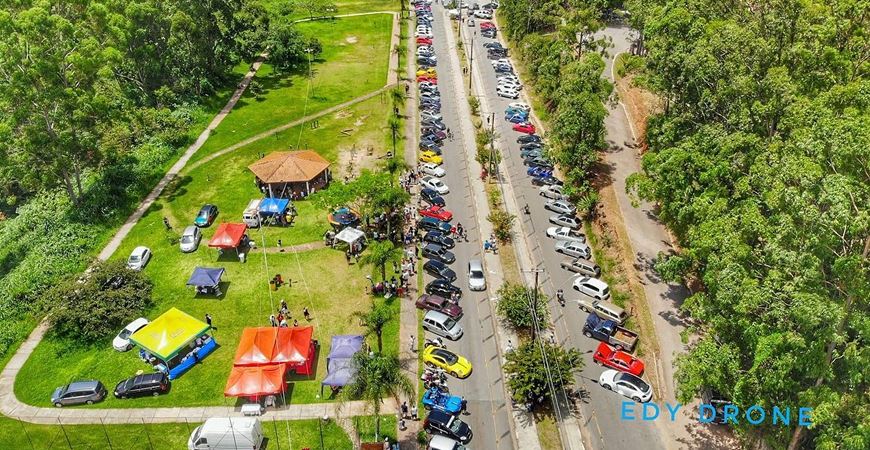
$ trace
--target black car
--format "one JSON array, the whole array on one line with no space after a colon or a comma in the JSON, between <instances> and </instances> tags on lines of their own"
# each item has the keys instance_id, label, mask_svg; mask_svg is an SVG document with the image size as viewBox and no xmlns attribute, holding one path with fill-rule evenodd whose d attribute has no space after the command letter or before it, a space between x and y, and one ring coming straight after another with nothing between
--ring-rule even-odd
<instances>
[{"instance_id":1,"label":"black car","mask_svg":"<svg viewBox=\"0 0 870 450\"><path fill-rule=\"evenodd\" d=\"M421 135L434 134L440 137L446 138L446 134L444 130L429 126L422 126L421 129Z\"/></svg>"},{"instance_id":2,"label":"black car","mask_svg":"<svg viewBox=\"0 0 870 450\"><path fill-rule=\"evenodd\" d=\"M531 167L543 167L551 170L554 166L551 162L539 156L536 157L528 157L523 161L524 165Z\"/></svg>"},{"instance_id":3,"label":"black car","mask_svg":"<svg viewBox=\"0 0 870 450\"><path fill-rule=\"evenodd\" d=\"M123 399L126 398L137 397L150 395L157 396L168 391L170 387L170 381L165 373L159 372L139 375L123 380L116 385L114 392L115 397Z\"/></svg>"},{"instance_id":4,"label":"black car","mask_svg":"<svg viewBox=\"0 0 870 450\"><path fill-rule=\"evenodd\" d=\"M434 277L442 279L451 282L455 281L457 277L455 272L446 265L446 264L436 260L428 260L423 266L423 270Z\"/></svg>"},{"instance_id":5,"label":"black car","mask_svg":"<svg viewBox=\"0 0 870 450\"><path fill-rule=\"evenodd\" d=\"M462 293L460 288L443 279L436 279L425 285L425 292L431 295L437 295L448 299L453 298L453 294L457 294L461 299Z\"/></svg>"},{"instance_id":6,"label":"black car","mask_svg":"<svg viewBox=\"0 0 870 450\"><path fill-rule=\"evenodd\" d=\"M421 199L431 205L440 206L442 207L446 205L445 200L435 191L431 189L426 188L421 190Z\"/></svg>"},{"instance_id":7,"label":"black car","mask_svg":"<svg viewBox=\"0 0 870 450\"><path fill-rule=\"evenodd\" d=\"M456 416L441 410L431 410L423 423L424 429L430 433L434 433L441 434L458 441L463 444L467 444L472 439L472 432L469 426Z\"/></svg>"},{"instance_id":8,"label":"black car","mask_svg":"<svg viewBox=\"0 0 870 450\"><path fill-rule=\"evenodd\" d=\"M427 140L435 142L435 143L440 145L441 141L442 143L444 139L444 137L442 137L438 134L434 133L429 133L421 135L421 140Z\"/></svg>"},{"instance_id":9,"label":"black car","mask_svg":"<svg viewBox=\"0 0 870 450\"><path fill-rule=\"evenodd\" d=\"M424 242L434 243L440 245L445 248L453 248L455 245L455 241L444 233L440 231L429 231L423 238Z\"/></svg>"},{"instance_id":10,"label":"black car","mask_svg":"<svg viewBox=\"0 0 870 450\"><path fill-rule=\"evenodd\" d=\"M526 143L522 143L520 147L521 150L534 149L538 149L543 148L543 143L539 142L528 142Z\"/></svg>"},{"instance_id":11,"label":"black car","mask_svg":"<svg viewBox=\"0 0 870 450\"><path fill-rule=\"evenodd\" d=\"M422 253L423 256L432 260L439 261L445 264L452 264L456 259L454 254L440 245L432 243L423 246Z\"/></svg>"},{"instance_id":12,"label":"black car","mask_svg":"<svg viewBox=\"0 0 870 450\"><path fill-rule=\"evenodd\" d=\"M531 134L525 134L518 137L516 141L521 144L530 143L541 143L542 139L539 135Z\"/></svg>"},{"instance_id":13,"label":"black car","mask_svg":"<svg viewBox=\"0 0 870 450\"><path fill-rule=\"evenodd\" d=\"M502 46L500 42L490 42L483 44L485 48L490 49L506 49L506 48Z\"/></svg>"},{"instance_id":14,"label":"black car","mask_svg":"<svg viewBox=\"0 0 870 450\"><path fill-rule=\"evenodd\" d=\"M417 60L417 65L423 68L428 68L437 66L437 62L434 58L428 57L418 57Z\"/></svg>"},{"instance_id":15,"label":"black car","mask_svg":"<svg viewBox=\"0 0 870 450\"><path fill-rule=\"evenodd\" d=\"M443 122L435 120L430 119L426 119L421 121L421 126L425 128L434 128L441 131L446 130L446 126Z\"/></svg>"},{"instance_id":16,"label":"black car","mask_svg":"<svg viewBox=\"0 0 870 450\"><path fill-rule=\"evenodd\" d=\"M419 148L425 150L430 150L434 152L439 155L441 155L441 151L440 144L436 141L428 139L421 139L419 144Z\"/></svg>"},{"instance_id":17,"label":"black car","mask_svg":"<svg viewBox=\"0 0 870 450\"><path fill-rule=\"evenodd\" d=\"M443 222L437 219L429 217L424 217L419 220L417 224L419 229L430 231L434 230L441 231L447 233L453 228L449 223Z\"/></svg>"},{"instance_id":18,"label":"black car","mask_svg":"<svg viewBox=\"0 0 870 450\"><path fill-rule=\"evenodd\" d=\"M555 185L563 186L561 185L565 184L560 180L552 176L547 177L536 177L532 178L532 184L536 186Z\"/></svg>"},{"instance_id":19,"label":"black car","mask_svg":"<svg viewBox=\"0 0 870 450\"><path fill-rule=\"evenodd\" d=\"M421 136L433 140L440 142L446 139L446 133L442 131L427 128L425 132L421 132Z\"/></svg>"},{"instance_id":20,"label":"black car","mask_svg":"<svg viewBox=\"0 0 870 450\"><path fill-rule=\"evenodd\" d=\"M426 109L433 108L440 112L441 108L441 104L440 101L433 100L429 99L421 99L419 106L420 109Z\"/></svg>"}]
</instances>

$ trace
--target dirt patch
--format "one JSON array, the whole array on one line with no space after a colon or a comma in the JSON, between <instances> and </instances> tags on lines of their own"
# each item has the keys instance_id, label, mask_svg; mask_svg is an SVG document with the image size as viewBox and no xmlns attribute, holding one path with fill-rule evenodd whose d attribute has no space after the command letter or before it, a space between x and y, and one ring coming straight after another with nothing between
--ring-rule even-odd
<instances>
[{"instance_id":1,"label":"dirt patch","mask_svg":"<svg viewBox=\"0 0 870 450\"><path fill-rule=\"evenodd\" d=\"M353 35L349 36L344 41L349 44L354 44L358 42L358 38L355 36L351 36Z\"/></svg>"},{"instance_id":2,"label":"dirt patch","mask_svg":"<svg viewBox=\"0 0 870 450\"><path fill-rule=\"evenodd\" d=\"M353 143L350 147L343 147L339 148L337 162L337 179L342 180L348 180L356 178L363 169L375 169L385 154L383 149L375 145L373 141L363 140L362 141Z\"/></svg>"},{"instance_id":3,"label":"dirt patch","mask_svg":"<svg viewBox=\"0 0 870 450\"><path fill-rule=\"evenodd\" d=\"M633 74L629 74L617 81L616 86L620 98L627 110L639 143L643 145L642 151L646 151L646 143L645 138L647 127L647 122L650 115L663 111L663 101L653 93L645 89L636 86L633 81L635 77Z\"/></svg>"}]
</instances>

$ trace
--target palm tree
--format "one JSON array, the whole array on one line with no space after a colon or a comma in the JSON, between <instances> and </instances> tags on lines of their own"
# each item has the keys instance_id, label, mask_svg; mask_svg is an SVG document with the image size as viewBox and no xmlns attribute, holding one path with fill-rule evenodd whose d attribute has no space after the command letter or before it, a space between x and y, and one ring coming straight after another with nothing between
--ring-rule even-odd
<instances>
[{"instance_id":1,"label":"palm tree","mask_svg":"<svg viewBox=\"0 0 870 450\"><path fill-rule=\"evenodd\" d=\"M373 206L386 213L387 219L387 234L388 238L392 239L392 223L397 211L409 202L411 196L403 189L393 185L393 175L390 178L390 187L382 190L378 194L373 200ZM399 218L404 218L400 214Z\"/></svg>"},{"instance_id":2,"label":"palm tree","mask_svg":"<svg viewBox=\"0 0 870 450\"><path fill-rule=\"evenodd\" d=\"M402 160L396 157L395 153L392 158L387 159L383 164L383 168L390 174L390 178L389 182L391 186L393 185L396 173L397 173L408 168L408 164Z\"/></svg>"},{"instance_id":3,"label":"palm tree","mask_svg":"<svg viewBox=\"0 0 870 450\"><path fill-rule=\"evenodd\" d=\"M397 86L390 91L390 97L394 105L399 106L404 106L406 99L405 94L401 88Z\"/></svg>"},{"instance_id":4,"label":"palm tree","mask_svg":"<svg viewBox=\"0 0 870 450\"><path fill-rule=\"evenodd\" d=\"M364 335L367 337L375 334L377 340L378 352L382 352L382 334L386 325L394 319L392 312L386 305L382 304L378 305L373 301L370 309L366 311L357 311L352 314L352 318L358 318L363 322L365 329Z\"/></svg>"},{"instance_id":5,"label":"palm tree","mask_svg":"<svg viewBox=\"0 0 870 450\"><path fill-rule=\"evenodd\" d=\"M386 279L386 267L390 262L400 260L402 256L402 249L397 247L392 241L386 240L384 241L376 242L369 246L368 250L359 260L360 264L373 266L380 271L382 279Z\"/></svg>"},{"instance_id":6,"label":"palm tree","mask_svg":"<svg viewBox=\"0 0 870 450\"><path fill-rule=\"evenodd\" d=\"M396 114L392 114L388 119L388 125L390 129L391 133L392 141L392 155L396 156L397 152L396 145L398 137L398 134L401 128L402 123L400 118Z\"/></svg>"},{"instance_id":7,"label":"palm tree","mask_svg":"<svg viewBox=\"0 0 870 450\"><path fill-rule=\"evenodd\" d=\"M400 394L411 399L415 398L414 385L402 372L401 364L397 356L359 352L354 357L352 363L356 371L353 381L348 385L344 387L340 395L341 400L346 401L357 399L366 400L371 407L376 421L376 434L375 439L379 441L380 423L380 412L384 397L389 396L393 398L398 406ZM339 411L343 402L338 404Z\"/></svg>"}]
</instances>

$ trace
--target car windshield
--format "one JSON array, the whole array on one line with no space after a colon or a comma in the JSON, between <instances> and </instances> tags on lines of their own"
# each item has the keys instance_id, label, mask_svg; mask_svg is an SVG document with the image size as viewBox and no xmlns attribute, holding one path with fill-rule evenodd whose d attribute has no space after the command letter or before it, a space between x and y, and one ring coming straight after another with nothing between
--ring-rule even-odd
<instances>
[{"instance_id":1,"label":"car windshield","mask_svg":"<svg viewBox=\"0 0 870 450\"><path fill-rule=\"evenodd\" d=\"M133 263L141 261L139 255L135 255L135 254L130 256L129 261Z\"/></svg>"},{"instance_id":2,"label":"car windshield","mask_svg":"<svg viewBox=\"0 0 870 450\"><path fill-rule=\"evenodd\" d=\"M480 279L484 278L483 277L483 273L482 271L478 271L474 270L470 272L470 274L471 278Z\"/></svg>"},{"instance_id":3,"label":"car windshield","mask_svg":"<svg viewBox=\"0 0 870 450\"><path fill-rule=\"evenodd\" d=\"M451 319L447 319L444 323L445 326L447 330L450 330L454 328L457 322L455 320Z\"/></svg>"},{"instance_id":4,"label":"car windshield","mask_svg":"<svg viewBox=\"0 0 870 450\"><path fill-rule=\"evenodd\" d=\"M443 350L436 350L435 353L445 359L445 361L449 364L454 364L458 362L458 357L454 354L450 352Z\"/></svg>"},{"instance_id":5,"label":"car windshield","mask_svg":"<svg viewBox=\"0 0 870 450\"><path fill-rule=\"evenodd\" d=\"M626 381L636 387L641 391L645 393L650 391L650 386L644 381L638 377L628 373L623 372L619 374L620 380Z\"/></svg>"},{"instance_id":6,"label":"car windshield","mask_svg":"<svg viewBox=\"0 0 870 450\"><path fill-rule=\"evenodd\" d=\"M120 332L118 336L122 339L127 339L132 333L132 331L126 328Z\"/></svg>"},{"instance_id":7,"label":"car windshield","mask_svg":"<svg viewBox=\"0 0 870 450\"><path fill-rule=\"evenodd\" d=\"M458 433L460 431L460 427L462 423L460 420L455 420L450 423L450 430L454 432L454 433Z\"/></svg>"},{"instance_id":8,"label":"car windshield","mask_svg":"<svg viewBox=\"0 0 870 450\"><path fill-rule=\"evenodd\" d=\"M193 236L189 235L186 235L182 237L181 242L186 244L194 242L193 241Z\"/></svg>"}]
</instances>

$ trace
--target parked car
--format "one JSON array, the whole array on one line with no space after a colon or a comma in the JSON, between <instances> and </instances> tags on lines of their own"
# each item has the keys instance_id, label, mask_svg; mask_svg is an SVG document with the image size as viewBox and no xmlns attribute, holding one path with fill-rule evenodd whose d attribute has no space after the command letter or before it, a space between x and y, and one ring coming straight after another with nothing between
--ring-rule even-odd
<instances>
[{"instance_id":1,"label":"parked car","mask_svg":"<svg viewBox=\"0 0 870 450\"><path fill-rule=\"evenodd\" d=\"M437 367L442 369L454 377L462 379L467 378L473 372L472 364L464 357L441 347L430 345L425 348L422 355L422 360L424 364L430 367Z\"/></svg>"},{"instance_id":2,"label":"parked car","mask_svg":"<svg viewBox=\"0 0 870 450\"><path fill-rule=\"evenodd\" d=\"M422 247L422 253L423 257L428 258L435 261L439 261L445 264L452 264L455 260L455 255L438 244L430 243Z\"/></svg>"},{"instance_id":3,"label":"parked car","mask_svg":"<svg viewBox=\"0 0 870 450\"><path fill-rule=\"evenodd\" d=\"M593 362L600 365L622 372L626 372L639 377L643 374L645 367L643 362L624 351L616 349L610 346L604 342L600 342L596 350L593 354Z\"/></svg>"},{"instance_id":4,"label":"parked car","mask_svg":"<svg viewBox=\"0 0 870 450\"><path fill-rule=\"evenodd\" d=\"M492 15L491 13L484 10L479 10L474 12L474 17L481 19L492 19Z\"/></svg>"},{"instance_id":5,"label":"parked car","mask_svg":"<svg viewBox=\"0 0 870 450\"><path fill-rule=\"evenodd\" d=\"M446 202L438 193L431 189L427 189L423 188L425 189L421 189L421 199L431 205L440 206L445 206Z\"/></svg>"},{"instance_id":6,"label":"parked car","mask_svg":"<svg viewBox=\"0 0 870 450\"><path fill-rule=\"evenodd\" d=\"M440 179L430 176L424 176L420 181L421 187L432 189L442 195L448 193L449 189L447 185L443 183Z\"/></svg>"},{"instance_id":7,"label":"parked car","mask_svg":"<svg viewBox=\"0 0 870 450\"><path fill-rule=\"evenodd\" d=\"M499 42L488 42L483 44L484 47L488 49L507 49Z\"/></svg>"},{"instance_id":8,"label":"parked car","mask_svg":"<svg viewBox=\"0 0 870 450\"><path fill-rule=\"evenodd\" d=\"M733 405L733 403L724 396L714 390L707 388L702 388L700 396L702 405L703 404L711 405L715 411L715 415L712 419L712 422L719 425L723 425L728 423L724 413L724 408L729 405ZM705 413L704 418L709 417L709 414Z\"/></svg>"},{"instance_id":9,"label":"parked car","mask_svg":"<svg viewBox=\"0 0 870 450\"><path fill-rule=\"evenodd\" d=\"M419 210L418 211L419 214L424 217L431 217L446 222L452 221L453 216L452 212L443 208L444 207L438 206L433 205Z\"/></svg>"},{"instance_id":10,"label":"parked car","mask_svg":"<svg viewBox=\"0 0 870 450\"><path fill-rule=\"evenodd\" d=\"M543 151L542 149L524 149L520 151L520 154L521 158L525 159L530 157L533 158L538 157L542 157L544 156Z\"/></svg>"},{"instance_id":11,"label":"parked car","mask_svg":"<svg viewBox=\"0 0 870 450\"><path fill-rule=\"evenodd\" d=\"M441 131L445 131L447 128L443 122L430 119L422 119L421 122L421 128L430 128Z\"/></svg>"},{"instance_id":12,"label":"parked car","mask_svg":"<svg viewBox=\"0 0 870 450\"><path fill-rule=\"evenodd\" d=\"M431 231L432 230L440 231L445 233L449 233L453 227L449 223L443 222L436 219L427 217L423 217L416 223L419 229Z\"/></svg>"},{"instance_id":13,"label":"parked car","mask_svg":"<svg viewBox=\"0 0 870 450\"><path fill-rule=\"evenodd\" d=\"M522 89L522 84L508 79L501 79L497 81L497 87L501 87L509 89L517 90L518 91Z\"/></svg>"},{"instance_id":14,"label":"parked car","mask_svg":"<svg viewBox=\"0 0 870 450\"><path fill-rule=\"evenodd\" d=\"M442 435L463 443L469 442L472 437L472 432L469 426L456 416L443 411L435 410L429 412L423 424L423 428L431 434Z\"/></svg>"},{"instance_id":15,"label":"parked car","mask_svg":"<svg viewBox=\"0 0 870 450\"><path fill-rule=\"evenodd\" d=\"M421 171L425 174L437 177L442 177L447 174L444 169L438 165L433 163L425 163L421 165Z\"/></svg>"},{"instance_id":16,"label":"parked car","mask_svg":"<svg viewBox=\"0 0 870 450\"><path fill-rule=\"evenodd\" d=\"M582 243L586 243L586 238L584 234L576 230L566 227L549 227L546 231L546 235L551 238L559 240L570 241L574 241Z\"/></svg>"},{"instance_id":17,"label":"parked car","mask_svg":"<svg viewBox=\"0 0 870 450\"><path fill-rule=\"evenodd\" d=\"M254 450L264 450L264 436L259 418L253 417L235 417L229 418L213 417L208 419L200 426L195 428L188 440L187 450L235 450L243 447ZM271 450L273 445L267 444Z\"/></svg>"},{"instance_id":18,"label":"parked car","mask_svg":"<svg viewBox=\"0 0 870 450\"><path fill-rule=\"evenodd\" d=\"M521 144L528 143L538 143L542 142L542 138L538 135L530 134L532 135L525 135L517 137L516 141Z\"/></svg>"},{"instance_id":19,"label":"parked car","mask_svg":"<svg viewBox=\"0 0 870 450\"><path fill-rule=\"evenodd\" d=\"M210 204L205 204L199 211L196 216L194 221L194 225L201 227L206 227L211 225L215 219L218 214L218 210L217 206Z\"/></svg>"},{"instance_id":20,"label":"parked car","mask_svg":"<svg viewBox=\"0 0 870 450\"><path fill-rule=\"evenodd\" d=\"M416 62L418 66L425 67L433 67L437 66L437 58L434 56L422 56L417 58Z\"/></svg>"},{"instance_id":21,"label":"parked car","mask_svg":"<svg viewBox=\"0 0 870 450\"><path fill-rule=\"evenodd\" d=\"M601 274L601 268L593 262L582 258L569 258L560 262L560 267L568 271L592 277L599 277Z\"/></svg>"},{"instance_id":22,"label":"parked car","mask_svg":"<svg viewBox=\"0 0 870 450\"><path fill-rule=\"evenodd\" d=\"M486 28L488 29L481 30L481 35L484 37L491 38L495 38L497 33L497 32L496 28Z\"/></svg>"},{"instance_id":23,"label":"parked car","mask_svg":"<svg viewBox=\"0 0 870 450\"><path fill-rule=\"evenodd\" d=\"M444 279L452 283L452 282L456 280L456 273L441 261L431 259L423 265L423 270L434 277Z\"/></svg>"},{"instance_id":24,"label":"parked car","mask_svg":"<svg viewBox=\"0 0 870 450\"><path fill-rule=\"evenodd\" d=\"M481 291L486 290L486 284L485 273L480 259L471 259L468 264L469 289L473 291Z\"/></svg>"},{"instance_id":25,"label":"parked car","mask_svg":"<svg viewBox=\"0 0 870 450\"><path fill-rule=\"evenodd\" d=\"M181 252L191 252L196 251L201 240L202 235L200 230L196 225L191 225L184 228L179 244Z\"/></svg>"},{"instance_id":26,"label":"parked car","mask_svg":"<svg viewBox=\"0 0 870 450\"><path fill-rule=\"evenodd\" d=\"M593 277L583 277L576 279L573 283L573 288L579 292L594 298L601 300L608 300L610 297L610 293L609 286L605 282Z\"/></svg>"},{"instance_id":27,"label":"parked car","mask_svg":"<svg viewBox=\"0 0 870 450\"><path fill-rule=\"evenodd\" d=\"M501 97L515 99L519 97L519 93L517 90L505 87L498 86L496 90L497 95ZM514 129L516 130L516 126Z\"/></svg>"},{"instance_id":28,"label":"parked car","mask_svg":"<svg viewBox=\"0 0 870 450\"><path fill-rule=\"evenodd\" d=\"M563 215L553 215L549 217L549 222L556 225L568 227L574 229L578 229L582 226L579 221L576 217L567 215Z\"/></svg>"},{"instance_id":29,"label":"parked car","mask_svg":"<svg viewBox=\"0 0 870 450\"><path fill-rule=\"evenodd\" d=\"M554 200L556 199L545 202L544 208L557 213L573 215L576 213L576 207L567 201L565 200Z\"/></svg>"},{"instance_id":30,"label":"parked car","mask_svg":"<svg viewBox=\"0 0 870 450\"><path fill-rule=\"evenodd\" d=\"M555 244L555 252L578 258L591 259L591 251L588 245L575 241L570 241L558 240Z\"/></svg>"},{"instance_id":31,"label":"parked car","mask_svg":"<svg viewBox=\"0 0 870 450\"><path fill-rule=\"evenodd\" d=\"M638 340L638 334L621 326L612 320L602 318L594 313L589 313L583 327L583 335L612 345L618 349L628 351L633 351Z\"/></svg>"},{"instance_id":32,"label":"parked car","mask_svg":"<svg viewBox=\"0 0 870 450\"><path fill-rule=\"evenodd\" d=\"M446 436L436 434L431 436L427 445L427 450L469 450L469 448L453 439Z\"/></svg>"},{"instance_id":33,"label":"parked car","mask_svg":"<svg viewBox=\"0 0 870 450\"><path fill-rule=\"evenodd\" d=\"M436 278L427 284L424 289L426 293L437 295L447 298L453 298L454 294L459 296L461 298L462 294L462 290L458 287L445 280Z\"/></svg>"},{"instance_id":34,"label":"parked car","mask_svg":"<svg viewBox=\"0 0 870 450\"><path fill-rule=\"evenodd\" d=\"M461 338L463 334L463 329L458 322L445 314L437 311L428 311L424 314L423 321L423 329L439 336L453 340L457 340Z\"/></svg>"},{"instance_id":35,"label":"parked car","mask_svg":"<svg viewBox=\"0 0 870 450\"><path fill-rule=\"evenodd\" d=\"M505 120L513 124L527 122L528 120L528 115L524 113L518 113L516 114L510 115L506 115Z\"/></svg>"},{"instance_id":36,"label":"parked car","mask_svg":"<svg viewBox=\"0 0 870 450\"><path fill-rule=\"evenodd\" d=\"M599 384L604 388L608 390L614 391L639 403L649 402L652 398L652 390L649 384L640 378L629 373L612 370L606 370L599 376Z\"/></svg>"},{"instance_id":37,"label":"parked car","mask_svg":"<svg viewBox=\"0 0 870 450\"><path fill-rule=\"evenodd\" d=\"M51 402L54 406L59 407L83 404L93 404L104 400L107 395L107 390L101 382L96 380L86 380L82 381L76 381L64 386L59 387L55 389L51 397Z\"/></svg>"},{"instance_id":38,"label":"parked car","mask_svg":"<svg viewBox=\"0 0 870 450\"><path fill-rule=\"evenodd\" d=\"M129 340L130 336L140 329L149 324L148 319L140 317L127 324L118 334L113 340L113 348L118 351L123 352L130 350L133 346Z\"/></svg>"},{"instance_id":39,"label":"parked car","mask_svg":"<svg viewBox=\"0 0 870 450\"><path fill-rule=\"evenodd\" d=\"M127 267L133 270L138 271L143 270L150 260L152 255L152 254L149 248L144 246L137 246L131 253L127 261Z\"/></svg>"},{"instance_id":40,"label":"parked car","mask_svg":"<svg viewBox=\"0 0 870 450\"><path fill-rule=\"evenodd\" d=\"M533 158L528 158L523 161L525 165L532 167L542 167L548 169L552 169L554 166L552 162L542 157L535 157Z\"/></svg>"},{"instance_id":41,"label":"parked car","mask_svg":"<svg viewBox=\"0 0 870 450\"><path fill-rule=\"evenodd\" d=\"M588 298L580 298L578 301L578 305L581 310L588 313L594 313L600 317L605 319L612 320L621 326L629 317L624 309L608 301Z\"/></svg>"},{"instance_id":42,"label":"parked car","mask_svg":"<svg viewBox=\"0 0 870 450\"><path fill-rule=\"evenodd\" d=\"M422 120L426 120L428 119L430 120L443 121L443 117L440 113L436 113L432 112L422 111L420 115Z\"/></svg>"},{"instance_id":43,"label":"parked car","mask_svg":"<svg viewBox=\"0 0 870 450\"><path fill-rule=\"evenodd\" d=\"M116 386L114 390L114 397L122 399L152 395L156 397L169 391L170 387L170 381L167 374L159 372L142 374L120 381Z\"/></svg>"},{"instance_id":44,"label":"parked car","mask_svg":"<svg viewBox=\"0 0 870 450\"><path fill-rule=\"evenodd\" d=\"M534 125L528 122L513 125L512 129L515 131L528 134L534 134L536 130Z\"/></svg>"},{"instance_id":45,"label":"parked car","mask_svg":"<svg viewBox=\"0 0 870 450\"><path fill-rule=\"evenodd\" d=\"M425 391L421 401L424 407L429 410L439 410L451 414L458 414L461 410L462 401L461 397L452 395L436 387L433 387Z\"/></svg>"},{"instance_id":46,"label":"parked car","mask_svg":"<svg viewBox=\"0 0 870 450\"><path fill-rule=\"evenodd\" d=\"M416 38L416 44L419 45L432 45L433 41L431 38L427 38L419 37L421 38Z\"/></svg>"},{"instance_id":47,"label":"parked car","mask_svg":"<svg viewBox=\"0 0 870 450\"><path fill-rule=\"evenodd\" d=\"M546 177L536 177L532 179L532 184L536 186L540 186L555 185L562 186L564 183L559 179L551 175Z\"/></svg>"},{"instance_id":48,"label":"parked car","mask_svg":"<svg viewBox=\"0 0 870 450\"><path fill-rule=\"evenodd\" d=\"M545 167L539 166L530 166L527 170L527 175L534 177L547 177L552 176L552 168Z\"/></svg>"},{"instance_id":49,"label":"parked car","mask_svg":"<svg viewBox=\"0 0 870 450\"><path fill-rule=\"evenodd\" d=\"M434 230L426 233L423 237L423 242L433 243L440 245L445 248L453 248L455 245L455 241L444 233L440 231L434 231Z\"/></svg>"},{"instance_id":50,"label":"parked car","mask_svg":"<svg viewBox=\"0 0 870 450\"><path fill-rule=\"evenodd\" d=\"M539 190L539 195L551 199L563 199L564 197L561 186L555 185L544 185Z\"/></svg>"},{"instance_id":51,"label":"parked car","mask_svg":"<svg viewBox=\"0 0 870 450\"><path fill-rule=\"evenodd\" d=\"M525 143L521 144L520 148L521 150L542 149L544 146L542 142L527 142L529 143Z\"/></svg>"},{"instance_id":52,"label":"parked car","mask_svg":"<svg viewBox=\"0 0 870 450\"><path fill-rule=\"evenodd\" d=\"M439 165L443 163L442 157L432 151L423 151L420 155L419 160L422 162L427 162L437 164Z\"/></svg>"},{"instance_id":53,"label":"parked car","mask_svg":"<svg viewBox=\"0 0 870 450\"><path fill-rule=\"evenodd\" d=\"M419 297L415 304L418 309L437 311L443 313L449 317L456 319L460 318L463 314L462 308L455 302L436 295L424 294Z\"/></svg>"}]
</instances>

